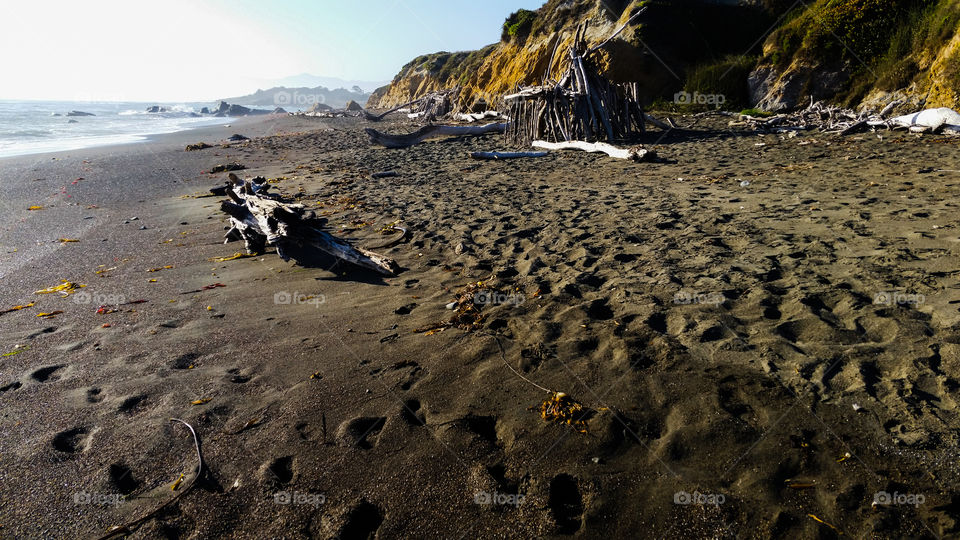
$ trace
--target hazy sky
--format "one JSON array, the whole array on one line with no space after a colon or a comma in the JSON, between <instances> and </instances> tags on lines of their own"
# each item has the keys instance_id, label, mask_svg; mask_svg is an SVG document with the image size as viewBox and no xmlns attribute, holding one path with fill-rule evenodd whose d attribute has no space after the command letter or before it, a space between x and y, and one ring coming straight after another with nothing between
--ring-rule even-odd
<instances>
[{"instance_id":1,"label":"hazy sky","mask_svg":"<svg viewBox=\"0 0 960 540\"><path fill-rule=\"evenodd\" d=\"M156 3L143 0L0 0L0 99L34 99L142 101L202 101L248 93L277 79L303 73L353 80L390 80L402 65L421 54L443 50L470 50L498 41L503 20L518 8L537 9L546 0L165 0Z\"/></svg>"}]
</instances>

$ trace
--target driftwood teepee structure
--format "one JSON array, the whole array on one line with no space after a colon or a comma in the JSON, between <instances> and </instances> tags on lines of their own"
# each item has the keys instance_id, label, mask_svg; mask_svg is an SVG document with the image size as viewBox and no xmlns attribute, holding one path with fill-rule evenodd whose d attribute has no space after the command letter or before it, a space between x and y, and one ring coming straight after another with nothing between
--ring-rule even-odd
<instances>
[{"instance_id":1,"label":"driftwood teepee structure","mask_svg":"<svg viewBox=\"0 0 960 540\"><path fill-rule=\"evenodd\" d=\"M556 56L559 40L553 51L541 85L520 88L518 92L505 96L504 100L509 108L510 125L506 133L509 142L525 146L536 140L551 142L572 141L603 141L612 142L643 134L645 116L641 107L636 83L615 84L600 75L591 57L618 35L647 8L641 8L611 36L598 45L589 49L583 41L587 27L585 23L578 28L568 52L566 68L559 81L549 80L549 70Z\"/></svg>"}]
</instances>

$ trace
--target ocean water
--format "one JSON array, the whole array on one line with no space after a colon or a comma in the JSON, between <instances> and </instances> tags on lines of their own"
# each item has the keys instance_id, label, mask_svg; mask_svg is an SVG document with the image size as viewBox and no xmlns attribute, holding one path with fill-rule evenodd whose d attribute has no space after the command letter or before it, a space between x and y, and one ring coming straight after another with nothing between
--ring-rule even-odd
<instances>
[{"instance_id":1,"label":"ocean water","mask_svg":"<svg viewBox=\"0 0 960 540\"><path fill-rule=\"evenodd\" d=\"M45 152L72 150L96 146L133 142L145 140L147 135L176 132L197 127L230 123L231 118L192 117L190 113L197 113L203 106L214 107L209 103L156 103L110 102L0 101L0 157L4 157ZM146 109L154 104L169 108L167 113L147 113ZM67 113L74 110L91 113L96 116L67 117Z\"/></svg>"}]
</instances>

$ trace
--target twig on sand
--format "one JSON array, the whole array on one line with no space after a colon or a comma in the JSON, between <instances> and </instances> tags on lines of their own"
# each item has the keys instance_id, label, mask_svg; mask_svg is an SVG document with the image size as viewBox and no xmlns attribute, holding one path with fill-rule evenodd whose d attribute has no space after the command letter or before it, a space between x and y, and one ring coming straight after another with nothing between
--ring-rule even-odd
<instances>
[{"instance_id":1,"label":"twig on sand","mask_svg":"<svg viewBox=\"0 0 960 540\"><path fill-rule=\"evenodd\" d=\"M400 234L392 240L384 244L368 248L372 250L376 250L388 248L396 245L408 237L409 234L408 229L397 225L393 225L386 228L399 232Z\"/></svg>"},{"instance_id":2,"label":"twig on sand","mask_svg":"<svg viewBox=\"0 0 960 540\"><path fill-rule=\"evenodd\" d=\"M129 535L137 528L162 510L178 500L195 486L197 481L201 476L203 472L203 460L200 447L199 439L193 427L188 423L180 419L174 418L169 418L170 422L178 422L186 426L190 431L193 437L197 458L197 471L186 487L182 488L176 495L166 502L145 515L139 518L120 526L115 526L110 528L106 535L100 537L98 540L106 540L121 535Z\"/></svg>"},{"instance_id":3,"label":"twig on sand","mask_svg":"<svg viewBox=\"0 0 960 540\"><path fill-rule=\"evenodd\" d=\"M500 351L500 356L503 362L513 373L526 382L541 390L551 394L555 394L555 392L534 382L523 375L507 362L504 348L498 336L484 332L484 335L487 335L493 338L496 342Z\"/></svg>"}]
</instances>

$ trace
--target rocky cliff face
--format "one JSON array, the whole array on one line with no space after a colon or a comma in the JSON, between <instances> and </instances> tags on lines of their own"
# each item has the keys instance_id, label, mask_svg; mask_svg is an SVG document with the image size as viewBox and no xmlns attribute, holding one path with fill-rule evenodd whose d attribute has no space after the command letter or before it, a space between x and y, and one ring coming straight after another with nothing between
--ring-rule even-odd
<instances>
[{"instance_id":1,"label":"rocky cliff face","mask_svg":"<svg viewBox=\"0 0 960 540\"><path fill-rule=\"evenodd\" d=\"M428 92L455 86L461 87L458 103L462 106L469 106L481 98L491 103L518 84L529 84L540 80L546 69L550 55L559 38L563 51L563 43L571 43L575 26L584 21L590 21L588 35L596 39L613 33L617 23L630 15L627 7L635 7L641 2L611 2L620 5L611 10L601 2L582 0L550 0L526 22L528 27L517 27L512 36L506 28L500 42L477 51L453 53L442 52L419 57L405 65L389 86L377 90L368 101L369 107L388 107L395 106Z\"/></svg>"},{"instance_id":2,"label":"rocky cliff face","mask_svg":"<svg viewBox=\"0 0 960 540\"><path fill-rule=\"evenodd\" d=\"M960 6L955 0L848 0L842 2L820 0L799 11L766 40L758 65L749 78L751 97L760 109L775 110L795 107L805 103L809 96L852 106L878 107L895 99L904 99L903 109L914 110L926 107L957 107L960 94Z\"/></svg>"},{"instance_id":3,"label":"rocky cliff face","mask_svg":"<svg viewBox=\"0 0 960 540\"><path fill-rule=\"evenodd\" d=\"M457 86L462 88L457 104L467 108L480 99L495 103L499 97L521 85L539 83L546 72L554 47L559 47L550 72L555 73L561 69L563 57L580 24L587 23L586 40L596 44L608 37L644 4L649 10L599 54L599 65L606 76L615 81L639 81L646 96L669 95L683 87L688 68L704 59L742 53L755 43L777 14L779 0L734 1L718 3L714 0L550 0L535 12L520 11L506 21L501 41L478 51L454 53L443 52L419 57L405 65L390 85L377 90L368 101L368 107L381 108L396 106L430 91Z\"/></svg>"},{"instance_id":4,"label":"rocky cliff face","mask_svg":"<svg viewBox=\"0 0 960 540\"><path fill-rule=\"evenodd\" d=\"M562 67L562 57L578 26L587 22L587 41L597 43L608 37L642 5L649 9L598 55L601 71L613 81L639 81L647 101L670 100L678 90L724 96L726 108L754 106L771 110L801 106L811 97L848 105L885 103L893 99L905 99L905 109L926 106L957 107L960 82L960 4L955 0L820 0L796 5L788 0L758 0L719 2L712 0L550 0L534 12L518 11L506 21L501 41L478 51L451 53L444 52L418 57L402 68L390 85L377 90L368 100L368 108L394 107L431 91L460 86L459 108L479 107L478 100L496 104L501 96L521 85L539 83L546 73L556 74ZM555 46L559 53L548 71L547 65Z\"/></svg>"}]
</instances>

